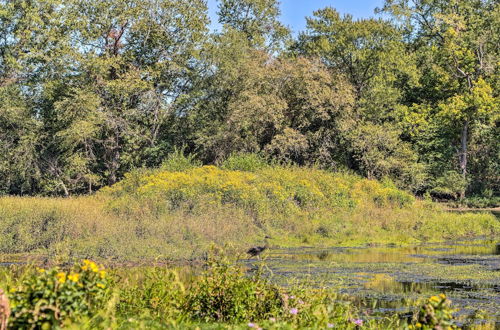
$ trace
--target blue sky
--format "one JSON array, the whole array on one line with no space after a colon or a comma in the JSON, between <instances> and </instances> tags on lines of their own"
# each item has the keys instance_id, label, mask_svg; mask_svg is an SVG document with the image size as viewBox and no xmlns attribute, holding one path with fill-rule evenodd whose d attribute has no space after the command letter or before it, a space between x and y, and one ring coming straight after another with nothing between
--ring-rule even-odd
<instances>
[{"instance_id":1,"label":"blue sky","mask_svg":"<svg viewBox=\"0 0 500 330\"><path fill-rule=\"evenodd\" d=\"M295 33L304 29L306 24L305 17L312 15L313 11L329 6L337 9L340 13L344 14L348 13L353 15L356 18L362 18L374 16L374 8L383 6L384 0L281 0L282 15L281 20L284 24L288 25ZM216 0L208 0L211 16L213 21L216 21L216 17L217 5Z\"/></svg>"}]
</instances>

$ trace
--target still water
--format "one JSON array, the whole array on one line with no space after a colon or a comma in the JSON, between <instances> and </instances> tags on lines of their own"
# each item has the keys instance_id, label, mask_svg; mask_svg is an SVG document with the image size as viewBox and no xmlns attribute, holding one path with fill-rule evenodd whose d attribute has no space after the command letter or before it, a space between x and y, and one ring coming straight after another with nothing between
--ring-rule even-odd
<instances>
[{"instance_id":1,"label":"still water","mask_svg":"<svg viewBox=\"0 0 500 330\"><path fill-rule=\"evenodd\" d=\"M370 247L352 248L336 247L319 249L307 248L271 249L260 263L266 267L273 281L286 285L297 283L321 287L334 287L347 297L347 300L361 308L368 317L375 317L390 313L410 313L419 300L427 298L435 294L446 293L460 311L456 313L465 324L468 317L482 317L494 321L500 326L500 241L492 240L474 240L431 244L425 244L407 247ZM258 262L248 260L249 267L255 267Z\"/></svg>"}]
</instances>

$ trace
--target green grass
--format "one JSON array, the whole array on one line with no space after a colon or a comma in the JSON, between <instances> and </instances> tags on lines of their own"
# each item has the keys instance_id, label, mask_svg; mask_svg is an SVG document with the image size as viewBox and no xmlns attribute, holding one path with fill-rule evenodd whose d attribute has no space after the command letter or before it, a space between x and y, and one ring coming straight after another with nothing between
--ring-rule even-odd
<instances>
[{"instance_id":1,"label":"green grass","mask_svg":"<svg viewBox=\"0 0 500 330\"><path fill-rule=\"evenodd\" d=\"M70 198L0 197L0 254L47 254L64 258L117 258L121 260L153 260L158 258L175 260L199 258L212 243L232 245L238 253L251 245L261 243L265 235L272 236L271 244L277 246L316 246L382 244L406 244L429 241L438 241L481 236L494 236L500 234L500 223L491 214L453 213L445 212L437 204L418 200L409 194L396 188L389 182L378 182L343 173L336 173L310 168L270 166L251 160L240 162L233 161L219 166L187 166L178 163L165 165L162 169L131 172L121 183L104 189L95 195Z\"/></svg>"}]
</instances>

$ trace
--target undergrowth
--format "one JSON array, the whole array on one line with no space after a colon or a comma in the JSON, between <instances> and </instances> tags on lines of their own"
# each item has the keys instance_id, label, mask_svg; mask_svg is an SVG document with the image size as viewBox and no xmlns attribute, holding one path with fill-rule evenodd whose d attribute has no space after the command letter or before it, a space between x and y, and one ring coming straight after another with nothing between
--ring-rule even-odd
<instances>
[{"instance_id":1,"label":"undergrowth","mask_svg":"<svg viewBox=\"0 0 500 330\"><path fill-rule=\"evenodd\" d=\"M229 259L219 250L215 249L208 257L204 269L196 272L189 279L183 278L177 270L161 267L142 269L118 269L106 271L100 266L89 260L77 264L70 269L53 268L47 269L14 266L0 270L0 287L5 288L11 309L8 319L8 328L23 329L33 328L46 329L63 327L71 329L135 329L140 328L203 329L295 329L299 328L320 329L330 328L343 329L426 329L450 328L457 329L450 302L445 295L434 296L422 303L420 309L416 309L413 318L398 315L370 317L366 315L361 316L356 308L346 301L342 302L332 289L320 288L308 288L297 286L280 287L270 281L262 268L250 275L242 268Z\"/></svg>"}]
</instances>

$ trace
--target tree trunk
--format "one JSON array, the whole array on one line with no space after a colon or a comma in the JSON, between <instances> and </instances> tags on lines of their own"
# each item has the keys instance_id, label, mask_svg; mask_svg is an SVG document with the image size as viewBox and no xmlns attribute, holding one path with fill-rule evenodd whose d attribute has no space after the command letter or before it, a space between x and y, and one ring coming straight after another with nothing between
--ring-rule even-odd
<instances>
[{"instance_id":1,"label":"tree trunk","mask_svg":"<svg viewBox=\"0 0 500 330\"><path fill-rule=\"evenodd\" d=\"M70 194L66 186L63 181L62 179L60 182L60 183L64 191L65 197L69 197Z\"/></svg>"},{"instance_id":2,"label":"tree trunk","mask_svg":"<svg viewBox=\"0 0 500 330\"><path fill-rule=\"evenodd\" d=\"M469 122L467 121L466 120L462 128L461 139L460 167L461 171L464 180L466 180L467 176L467 160L468 160L467 156L468 136ZM465 198L465 187L461 192L460 196L461 200Z\"/></svg>"},{"instance_id":3,"label":"tree trunk","mask_svg":"<svg viewBox=\"0 0 500 330\"><path fill-rule=\"evenodd\" d=\"M118 150L115 150L113 153L112 159L110 165L110 172L108 180L108 184L111 185L115 184L117 181L117 170L118 172L120 154Z\"/></svg>"}]
</instances>

